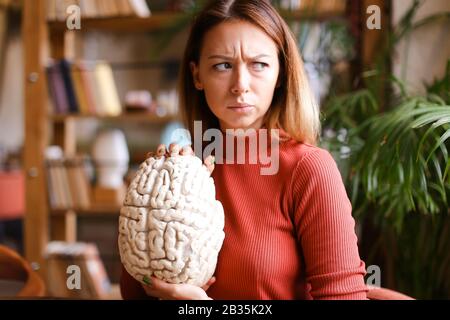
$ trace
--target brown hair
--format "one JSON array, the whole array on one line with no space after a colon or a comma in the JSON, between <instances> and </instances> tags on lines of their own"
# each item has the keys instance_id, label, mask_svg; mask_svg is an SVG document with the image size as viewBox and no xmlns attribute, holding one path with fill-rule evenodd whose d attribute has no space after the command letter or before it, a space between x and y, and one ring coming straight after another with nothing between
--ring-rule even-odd
<instances>
[{"instance_id":1,"label":"brown hair","mask_svg":"<svg viewBox=\"0 0 450 320\"><path fill-rule=\"evenodd\" d=\"M233 20L242 20L253 24L265 32L275 43L278 49L280 67L279 84L275 90L272 103L264 118L264 126L268 129L280 129L288 138L292 138L298 141L315 144L317 140L320 128L318 108L312 96L296 42L289 28L283 19L267 0L216 0L210 2L196 17L193 22L181 66L179 82L180 106L184 113L184 118L188 129L193 137L194 121L198 120L202 121L203 130L211 128L219 128L219 122L217 118L208 107L203 91L199 91L195 88L192 74L190 68L190 61L198 64L204 36L207 31L222 22Z\"/></svg>"}]
</instances>

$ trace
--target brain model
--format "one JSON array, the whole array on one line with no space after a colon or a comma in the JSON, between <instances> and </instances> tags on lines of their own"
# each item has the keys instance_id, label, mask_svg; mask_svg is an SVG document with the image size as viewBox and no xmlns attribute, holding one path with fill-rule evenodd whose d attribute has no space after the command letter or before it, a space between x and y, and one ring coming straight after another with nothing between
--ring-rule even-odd
<instances>
[{"instance_id":1,"label":"brain model","mask_svg":"<svg viewBox=\"0 0 450 320\"><path fill-rule=\"evenodd\" d=\"M202 286L209 280L215 271L218 254L224 240L224 214L222 204L215 199L215 186L209 172L198 157L191 155L172 155L168 157L150 158L143 162L128 189L124 204L120 211L118 244L122 263L129 274L139 281L146 282L147 277L154 276L169 283L184 283Z\"/></svg>"}]
</instances>

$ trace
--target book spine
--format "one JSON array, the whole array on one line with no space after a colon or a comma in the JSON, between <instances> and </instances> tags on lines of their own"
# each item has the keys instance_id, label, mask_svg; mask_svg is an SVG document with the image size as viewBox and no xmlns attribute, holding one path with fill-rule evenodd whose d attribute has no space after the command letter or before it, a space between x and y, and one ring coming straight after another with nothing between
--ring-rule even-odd
<instances>
[{"instance_id":1,"label":"book spine","mask_svg":"<svg viewBox=\"0 0 450 320\"><path fill-rule=\"evenodd\" d=\"M70 70L71 70L70 62L66 59L62 59L59 63L60 68L65 87L68 100L69 107L69 111L72 113L78 113L79 109L74 88L73 81Z\"/></svg>"}]
</instances>

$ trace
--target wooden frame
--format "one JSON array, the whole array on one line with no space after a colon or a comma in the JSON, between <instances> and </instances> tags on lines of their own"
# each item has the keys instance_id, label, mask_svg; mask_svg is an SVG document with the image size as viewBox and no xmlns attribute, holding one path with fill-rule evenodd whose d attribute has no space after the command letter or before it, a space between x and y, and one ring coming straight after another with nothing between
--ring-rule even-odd
<instances>
[{"instance_id":1,"label":"wooden frame","mask_svg":"<svg viewBox=\"0 0 450 320\"><path fill-rule=\"evenodd\" d=\"M28 261L36 263L34 267L41 266L40 273L45 279L44 249L49 239L49 231L48 220L49 212L48 208L44 164L44 152L48 141L47 116L46 112L47 100L47 90L44 66L44 62L46 58L47 31L45 5L45 0L24 1L22 29L24 52L25 126L24 167L26 178L26 211L24 224L25 234L25 256Z\"/></svg>"}]
</instances>

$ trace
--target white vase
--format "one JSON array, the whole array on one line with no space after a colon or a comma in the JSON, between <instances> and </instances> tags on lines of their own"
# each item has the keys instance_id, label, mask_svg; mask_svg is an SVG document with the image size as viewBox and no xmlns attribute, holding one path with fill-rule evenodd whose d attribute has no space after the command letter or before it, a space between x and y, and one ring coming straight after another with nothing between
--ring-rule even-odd
<instances>
[{"instance_id":1,"label":"white vase","mask_svg":"<svg viewBox=\"0 0 450 320\"><path fill-rule=\"evenodd\" d=\"M128 169L129 161L129 154L125 136L121 130L114 129L101 132L96 138L93 146L92 155L96 165L98 176L97 185L101 187L117 189L123 185L123 178Z\"/></svg>"}]
</instances>

